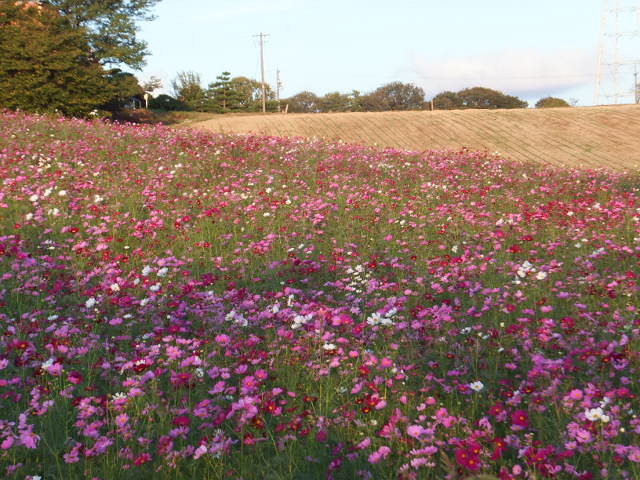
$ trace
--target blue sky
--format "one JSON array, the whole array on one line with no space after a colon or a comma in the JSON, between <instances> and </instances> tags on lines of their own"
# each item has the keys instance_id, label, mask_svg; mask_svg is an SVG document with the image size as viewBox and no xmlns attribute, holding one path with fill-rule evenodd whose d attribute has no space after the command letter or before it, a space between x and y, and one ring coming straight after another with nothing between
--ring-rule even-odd
<instances>
[{"instance_id":1,"label":"blue sky","mask_svg":"<svg viewBox=\"0 0 640 480\"><path fill-rule=\"evenodd\" d=\"M145 69L137 75L143 80L153 75L163 78L166 91L177 72L190 70L200 73L204 86L223 71L259 79L260 71L258 39L253 36L261 32L270 34L264 47L267 82L275 87L276 69L281 71L283 98L307 89L321 95L332 91L349 92L354 89L367 92L392 81L411 82L423 88L428 98L441 91L476 86L495 88L535 103L541 97L549 95L578 99L580 105L593 105L602 5L602 0L398 0L394 2L376 0L164 0L155 7L156 20L141 25L139 36L148 42L151 53ZM620 82L633 82L627 74Z\"/></svg>"}]
</instances>

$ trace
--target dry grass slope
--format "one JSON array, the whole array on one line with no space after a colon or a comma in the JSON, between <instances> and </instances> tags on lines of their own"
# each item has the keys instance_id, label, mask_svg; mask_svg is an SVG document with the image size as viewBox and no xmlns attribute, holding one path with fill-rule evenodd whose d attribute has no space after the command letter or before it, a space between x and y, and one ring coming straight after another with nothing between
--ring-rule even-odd
<instances>
[{"instance_id":1,"label":"dry grass slope","mask_svg":"<svg viewBox=\"0 0 640 480\"><path fill-rule=\"evenodd\" d=\"M422 151L428 149L439 150L467 148L494 151L517 160L583 168L606 167L618 170L640 170L640 105L548 109L440 111L339 113L321 114L215 115L204 121L190 123L193 127L217 132L234 133L256 133L280 136L303 136Z\"/></svg>"}]
</instances>

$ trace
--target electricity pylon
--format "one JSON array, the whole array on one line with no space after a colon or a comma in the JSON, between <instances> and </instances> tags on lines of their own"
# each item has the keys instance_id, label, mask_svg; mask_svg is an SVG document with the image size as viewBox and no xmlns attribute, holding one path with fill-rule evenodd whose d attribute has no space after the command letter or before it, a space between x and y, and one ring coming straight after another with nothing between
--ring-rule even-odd
<instances>
[{"instance_id":1,"label":"electricity pylon","mask_svg":"<svg viewBox=\"0 0 640 480\"><path fill-rule=\"evenodd\" d=\"M594 100L595 105L606 103L638 103L638 87L635 73L640 62L640 2L627 0L603 0L596 81Z\"/></svg>"}]
</instances>

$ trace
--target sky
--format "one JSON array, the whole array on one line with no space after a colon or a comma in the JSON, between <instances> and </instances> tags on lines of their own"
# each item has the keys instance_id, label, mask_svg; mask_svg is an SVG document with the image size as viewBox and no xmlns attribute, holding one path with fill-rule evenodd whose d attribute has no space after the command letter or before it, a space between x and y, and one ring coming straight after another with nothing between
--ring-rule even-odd
<instances>
[{"instance_id":1,"label":"sky","mask_svg":"<svg viewBox=\"0 0 640 480\"><path fill-rule=\"evenodd\" d=\"M281 99L308 90L320 95L336 91L347 93L356 90L365 93L392 81L412 83L423 88L428 99L440 92L478 86L493 88L527 100L531 106L543 96L557 96L585 106L594 104L603 0L367 0L163 0L153 9L157 19L139 25L139 37L147 42L151 53L142 72L135 73L143 81L154 75L162 79L167 93L178 71L199 72L204 87L223 71L260 80L260 52L257 34L268 33L264 47L266 81L275 89L277 69L282 82ZM617 92L633 85L633 72L626 70L620 72ZM637 25L640 17L632 13L620 13L619 33L624 30L624 19ZM605 59L613 59L612 37L605 37ZM603 93L613 92L612 83L602 82ZM611 33L613 13L609 13L605 29ZM640 5L640 1L616 0L622 3ZM613 99L607 102L602 96L599 103L614 103ZM625 47L637 39L629 38Z\"/></svg>"}]
</instances>

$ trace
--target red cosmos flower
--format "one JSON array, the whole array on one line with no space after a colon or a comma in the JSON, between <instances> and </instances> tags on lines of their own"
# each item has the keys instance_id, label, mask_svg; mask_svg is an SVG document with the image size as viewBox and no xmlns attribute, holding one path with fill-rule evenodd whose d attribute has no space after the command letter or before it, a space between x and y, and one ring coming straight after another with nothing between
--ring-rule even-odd
<instances>
[{"instance_id":1,"label":"red cosmos flower","mask_svg":"<svg viewBox=\"0 0 640 480\"><path fill-rule=\"evenodd\" d=\"M480 459L478 454L474 453L475 450L468 448L458 448L455 454L457 463L464 468L471 471L475 471L479 470L480 466Z\"/></svg>"},{"instance_id":2,"label":"red cosmos flower","mask_svg":"<svg viewBox=\"0 0 640 480\"><path fill-rule=\"evenodd\" d=\"M14 339L10 344L10 348L12 348L19 351L25 351L31 345L29 341L23 340Z\"/></svg>"},{"instance_id":3,"label":"red cosmos flower","mask_svg":"<svg viewBox=\"0 0 640 480\"><path fill-rule=\"evenodd\" d=\"M151 461L151 457L149 453L144 453L140 455L134 460L134 465L139 466L150 461Z\"/></svg>"},{"instance_id":4,"label":"red cosmos flower","mask_svg":"<svg viewBox=\"0 0 640 480\"><path fill-rule=\"evenodd\" d=\"M173 386L177 387L184 386L188 386L192 378L191 373L187 372L181 372L179 373L172 371L170 381Z\"/></svg>"},{"instance_id":5,"label":"red cosmos flower","mask_svg":"<svg viewBox=\"0 0 640 480\"><path fill-rule=\"evenodd\" d=\"M190 425L191 421L189 417L185 415L182 415L175 417L172 422L172 424L176 426L185 427Z\"/></svg>"},{"instance_id":6,"label":"red cosmos flower","mask_svg":"<svg viewBox=\"0 0 640 480\"><path fill-rule=\"evenodd\" d=\"M501 402L496 403L490 407L488 413L493 416L497 416L505 411L504 406Z\"/></svg>"},{"instance_id":7,"label":"red cosmos flower","mask_svg":"<svg viewBox=\"0 0 640 480\"><path fill-rule=\"evenodd\" d=\"M68 377L67 377L69 382L76 385L82 382L83 381L83 377L81 373L77 371L73 371L69 372Z\"/></svg>"},{"instance_id":8,"label":"red cosmos flower","mask_svg":"<svg viewBox=\"0 0 640 480\"><path fill-rule=\"evenodd\" d=\"M497 437L492 440L495 446L491 459L496 460L502 456L502 454L506 448L506 444L502 438Z\"/></svg>"},{"instance_id":9,"label":"red cosmos flower","mask_svg":"<svg viewBox=\"0 0 640 480\"><path fill-rule=\"evenodd\" d=\"M524 428L528 427L529 425L528 413L524 410L515 410L511 415L512 424L517 427Z\"/></svg>"}]
</instances>

